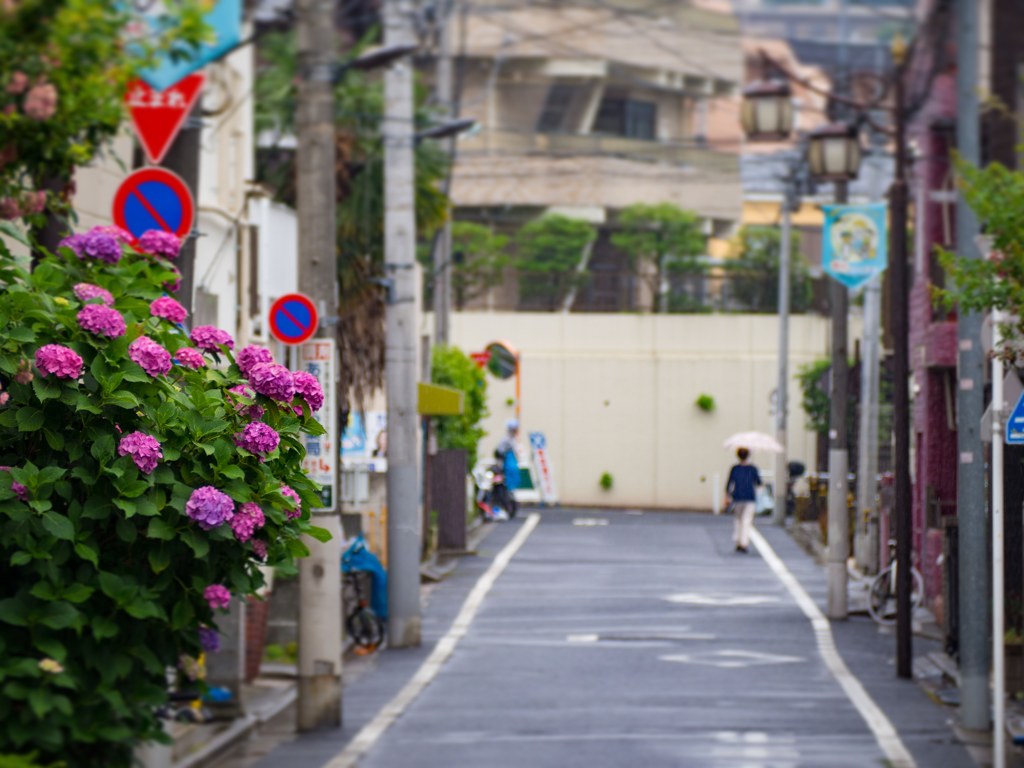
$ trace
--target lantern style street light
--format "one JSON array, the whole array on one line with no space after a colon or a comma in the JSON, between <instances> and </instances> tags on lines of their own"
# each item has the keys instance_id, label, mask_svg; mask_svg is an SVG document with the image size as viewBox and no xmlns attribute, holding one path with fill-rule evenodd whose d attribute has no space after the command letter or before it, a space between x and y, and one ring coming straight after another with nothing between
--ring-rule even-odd
<instances>
[{"instance_id":1,"label":"lantern style street light","mask_svg":"<svg viewBox=\"0 0 1024 768\"><path fill-rule=\"evenodd\" d=\"M756 81L743 90L743 99L740 118L742 127L748 139L754 141L777 141L787 139L793 130L794 116L791 87L787 81L774 79Z\"/></svg>"},{"instance_id":2,"label":"lantern style street light","mask_svg":"<svg viewBox=\"0 0 1024 768\"><path fill-rule=\"evenodd\" d=\"M808 134L808 162L811 174L817 181L848 181L857 178L861 157L861 149L856 125L845 123L833 123L817 128Z\"/></svg>"}]
</instances>

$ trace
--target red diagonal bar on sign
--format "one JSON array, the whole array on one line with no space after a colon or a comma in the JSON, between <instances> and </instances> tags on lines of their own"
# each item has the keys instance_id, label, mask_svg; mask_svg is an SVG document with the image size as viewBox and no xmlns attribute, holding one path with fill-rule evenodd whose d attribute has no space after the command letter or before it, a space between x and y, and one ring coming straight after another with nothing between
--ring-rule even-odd
<instances>
[{"instance_id":1,"label":"red diagonal bar on sign","mask_svg":"<svg viewBox=\"0 0 1024 768\"><path fill-rule=\"evenodd\" d=\"M307 330L306 326L295 318L283 305L278 311L280 312L292 322L301 330L304 332Z\"/></svg>"},{"instance_id":2,"label":"red diagonal bar on sign","mask_svg":"<svg viewBox=\"0 0 1024 768\"><path fill-rule=\"evenodd\" d=\"M143 206L147 211L158 223L162 227L164 231L173 233L174 231L163 219L158 212L140 192L136 187L131 193Z\"/></svg>"}]
</instances>

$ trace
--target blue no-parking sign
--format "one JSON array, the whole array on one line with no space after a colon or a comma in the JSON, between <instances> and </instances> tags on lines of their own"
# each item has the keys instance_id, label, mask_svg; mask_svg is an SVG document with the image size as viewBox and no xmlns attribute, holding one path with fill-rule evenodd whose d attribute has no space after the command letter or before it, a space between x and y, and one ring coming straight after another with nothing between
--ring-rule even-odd
<instances>
[{"instance_id":1,"label":"blue no-parking sign","mask_svg":"<svg viewBox=\"0 0 1024 768\"><path fill-rule=\"evenodd\" d=\"M128 176L118 189L114 199L112 215L114 223L137 238L149 230L161 230L185 238L191 231L194 220L194 202L190 191L184 181L177 175L162 168L151 167L139 170Z\"/></svg>"},{"instance_id":2,"label":"blue no-parking sign","mask_svg":"<svg viewBox=\"0 0 1024 768\"><path fill-rule=\"evenodd\" d=\"M269 314L269 327L274 338L285 344L301 344L313 336L317 329L319 322L317 309L312 300L303 294L294 293L280 297L271 306Z\"/></svg>"}]
</instances>

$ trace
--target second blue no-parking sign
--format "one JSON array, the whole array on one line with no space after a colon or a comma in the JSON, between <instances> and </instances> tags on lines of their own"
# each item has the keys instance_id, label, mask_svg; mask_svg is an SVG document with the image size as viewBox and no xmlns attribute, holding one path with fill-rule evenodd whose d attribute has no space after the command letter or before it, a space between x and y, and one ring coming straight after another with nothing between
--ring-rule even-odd
<instances>
[{"instance_id":1,"label":"second blue no-parking sign","mask_svg":"<svg viewBox=\"0 0 1024 768\"><path fill-rule=\"evenodd\" d=\"M317 329L319 321L316 306L310 298L302 294L294 293L280 297L271 306L269 314L269 327L274 338L283 343L291 345L300 344L312 337Z\"/></svg>"}]
</instances>

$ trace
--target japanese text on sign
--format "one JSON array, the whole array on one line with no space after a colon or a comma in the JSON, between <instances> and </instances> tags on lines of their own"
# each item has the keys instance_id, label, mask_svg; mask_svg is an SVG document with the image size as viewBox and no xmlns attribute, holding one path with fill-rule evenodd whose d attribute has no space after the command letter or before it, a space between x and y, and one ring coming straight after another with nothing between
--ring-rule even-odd
<instances>
[{"instance_id":1,"label":"japanese text on sign","mask_svg":"<svg viewBox=\"0 0 1024 768\"><path fill-rule=\"evenodd\" d=\"M334 382L335 360L335 342L330 339L317 339L298 345L298 369L304 371L317 378L324 393L324 406L313 415L326 431L325 435L305 437L306 456L303 461L303 469L313 482L321 486L321 506L313 512L336 512L337 491L336 487L339 458L337 430L337 407Z\"/></svg>"}]
</instances>

